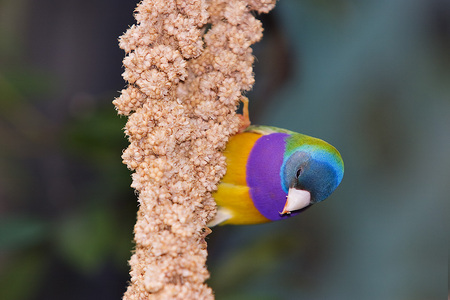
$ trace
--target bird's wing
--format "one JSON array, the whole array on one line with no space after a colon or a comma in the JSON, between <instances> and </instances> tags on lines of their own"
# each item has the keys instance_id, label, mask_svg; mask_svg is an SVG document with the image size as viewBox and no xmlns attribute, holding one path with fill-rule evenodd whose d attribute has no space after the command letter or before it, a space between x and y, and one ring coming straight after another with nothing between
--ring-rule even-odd
<instances>
[{"instance_id":1,"label":"bird's wing","mask_svg":"<svg viewBox=\"0 0 450 300\"><path fill-rule=\"evenodd\" d=\"M258 125L251 125L245 129L245 132L250 132L257 133L263 135L268 135L274 133L284 133L291 134L295 132L292 132L292 131L280 128L270 126Z\"/></svg>"}]
</instances>

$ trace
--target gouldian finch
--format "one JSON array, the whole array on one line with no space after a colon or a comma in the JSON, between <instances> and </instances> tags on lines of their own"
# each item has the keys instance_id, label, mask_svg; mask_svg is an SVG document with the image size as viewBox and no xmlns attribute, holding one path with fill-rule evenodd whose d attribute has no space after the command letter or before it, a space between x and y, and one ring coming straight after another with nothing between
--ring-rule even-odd
<instances>
[{"instance_id":1,"label":"gouldian finch","mask_svg":"<svg viewBox=\"0 0 450 300\"><path fill-rule=\"evenodd\" d=\"M287 130L268 126L250 126L241 132L231 137L224 152L227 164L227 171L213 196L217 204L218 209L215 218L207 224L211 227L220 224L256 224L285 219L296 215L313 204L323 201L335 190L342 180L344 171L344 165L340 154L334 147L322 140ZM244 102L244 119L248 119L248 104Z\"/></svg>"}]
</instances>

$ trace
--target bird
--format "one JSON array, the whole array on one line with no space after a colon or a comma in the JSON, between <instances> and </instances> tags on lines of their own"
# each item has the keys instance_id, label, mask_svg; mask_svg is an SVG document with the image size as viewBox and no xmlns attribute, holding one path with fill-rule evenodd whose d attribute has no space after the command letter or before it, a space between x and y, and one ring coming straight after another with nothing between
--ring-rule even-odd
<instances>
[{"instance_id":1,"label":"bird","mask_svg":"<svg viewBox=\"0 0 450 300\"><path fill-rule=\"evenodd\" d=\"M337 149L323 140L288 130L270 126L251 125L248 116L248 101L245 97L242 119L243 128L235 135L230 138L224 150L227 166L227 170L220 182L217 189L212 195L217 205L217 212L215 216L207 225L211 227L218 225L248 225L264 223L286 219L297 215L311 206L324 200L329 197L342 181L344 170L344 164L341 156Z\"/></svg>"}]
</instances>

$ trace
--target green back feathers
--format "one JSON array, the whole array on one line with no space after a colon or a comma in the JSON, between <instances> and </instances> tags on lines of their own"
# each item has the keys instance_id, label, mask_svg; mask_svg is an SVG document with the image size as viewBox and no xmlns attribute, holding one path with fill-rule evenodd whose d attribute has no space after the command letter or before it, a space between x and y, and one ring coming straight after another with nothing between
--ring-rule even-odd
<instances>
[{"instance_id":1,"label":"green back feathers","mask_svg":"<svg viewBox=\"0 0 450 300\"><path fill-rule=\"evenodd\" d=\"M285 155L289 155L300 148L307 148L313 150L321 150L326 151L333 154L338 154L338 151L332 146L326 142L320 139L301 134L297 133L292 133L290 137L286 140L286 151Z\"/></svg>"},{"instance_id":2,"label":"green back feathers","mask_svg":"<svg viewBox=\"0 0 450 300\"><path fill-rule=\"evenodd\" d=\"M290 155L296 151L300 150L308 152L314 158L319 159L323 161L327 161L338 168L337 172L342 176L344 167L342 158L340 154L336 148L324 141L320 139L297 133L293 133L286 141L285 159L291 156Z\"/></svg>"},{"instance_id":3,"label":"green back feathers","mask_svg":"<svg viewBox=\"0 0 450 300\"><path fill-rule=\"evenodd\" d=\"M318 156L328 156L327 160L332 160L338 163L340 169L343 171L343 162L340 154L335 147L320 139L316 138L306 135L298 133L285 129L270 126L266 126L250 125L244 132L252 132L263 135L268 135L274 133L283 133L291 135L286 140L285 159L287 159L290 155L296 151L301 150L307 151L315 156L314 153Z\"/></svg>"}]
</instances>

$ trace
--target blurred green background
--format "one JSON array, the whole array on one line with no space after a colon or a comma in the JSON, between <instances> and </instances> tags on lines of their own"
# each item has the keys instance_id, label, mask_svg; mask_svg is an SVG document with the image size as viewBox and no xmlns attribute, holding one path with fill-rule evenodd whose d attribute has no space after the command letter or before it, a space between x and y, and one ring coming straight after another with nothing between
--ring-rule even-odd
<instances>
[{"instance_id":1,"label":"blurred green background","mask_svg":"<svg viewBox=\"0 0 450 300\"><path fill-rule=\"evenodd\" d=\"M215 229L209 237L210 284L219 299L381 299L385 300L446 299L448 282L448 227L450 177L450 0L280 0L272 14L261 16L265 28L264 40L254 47L256 57L256 84L250 94L250 115L254 124L274 125L322 138L337 147L344 158L346 169L343 182L330 199L295 218L277 223L243 227L224 226ZM126 84L121 78L123 53L117 46L117 38L134 22L132 15L136 2L115 0L59 1L0 0L0 201L0 299L120 299L126 288L133 227L138 202L130 186L130 174L121 162L120 153L127 145L122 129L127 119L117 117L111 101Z\"/></svg>"}]
</instances>

